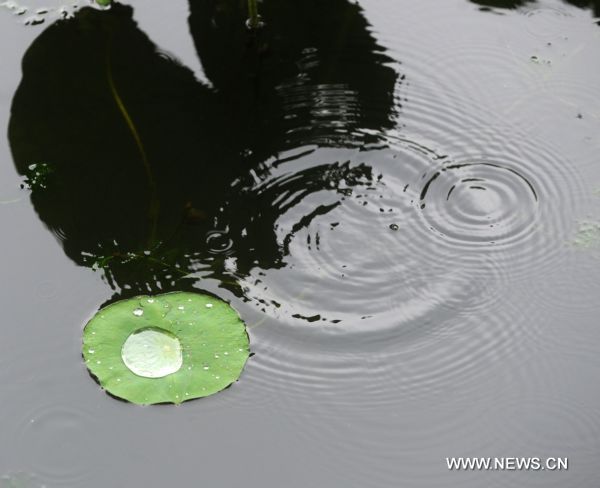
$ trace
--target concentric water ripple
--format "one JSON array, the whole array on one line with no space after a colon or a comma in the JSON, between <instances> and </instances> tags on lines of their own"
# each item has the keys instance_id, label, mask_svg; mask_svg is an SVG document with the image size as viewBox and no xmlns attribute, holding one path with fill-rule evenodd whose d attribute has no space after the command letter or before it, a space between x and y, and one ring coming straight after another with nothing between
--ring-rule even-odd
<instances>
[{"instance_id":1,"label":"concentric water ripple","mask_svg":"<svg viewBox=\"0 0 600 488\"><path fill-rule=\"evenodd\" d=\"M463 251L493 253L493 259L507 268L512 276L526 277L533 270L555 266L564 258L562 250L575 224L571 216L577 214L578 200L584 189L581 178L564 150L536 138L533 129L544 119L524 120L520 104L552 82L532 69L530 60L532 43L542 46L538 40L505 38L500 18L481 13L482 27L467 38L457 34L466 19L445 16L444 5L427 19L427 35L432 35L436 30L449 29L454 33L430 50L419 49L420 38L407 36L389 41L396 47L396 56L402 60L408 83L400 87L397 97L403 104L401 132L413 135L443 156L423 172L419 198L423 220L421 229L430 231L439 244ZM528 19L521 14L510 14L516 18ZM509 118L518 122L510 125L505 120ZM546 99L542 107L549 105Z\"/></svg>"},{"instance_id":2,"label":"concentric water ripple","mask_svg":"<svg viewBox=\"0 0 600 488\"><path fill-rule=\"evenodd\" d=\"M423 176L420 206L425 225L438 239L440 243L457 248L470 249L478 248L497 253L496 259L502 260L514 276L526 276L532 270L555 265L563 256L562 250L575 225L572 215L576 214L579 204L577 197L584 191L581 178L567 158L525 136L506 129L496 132L491 128L483 128L477 136L465 132L463 142L448 143L459 147L450 153L456 155ZM500 134L507 136L505 141Z\"/></svg>"},{"instance_id":3,"label":"concentric water ripple","mask_svg":"<svg viewBox=\"0 0 600 488\"><path fill-rule=\"evenodd\" d=\"M413 402L452 395L473 401L481 393L478 388L490 369L509 359L515 364L527 357L525 353L543 334L534 304L518 299L532 272L551 267L564 257L565 238L573 227L574 195L581 182L567 159L526 135L475 112L472 130L460 112L446 111L447 119L435 118L432 104L414 106L424 117L419 123L431 122L427 140L387 134L385 144L352 150L314 148L293 150L268 164L267 178L247 191L267 207L281 255L274 267L259 259L246 271L237 269L248 304L266 316L253 332L261 345L253 361L253 386L275 401L269 408L293 408L292 404L313 401L326 408L347 408L349 397L364 410L391 408L401 399ZM262 223L256 230L253 223L243 230L249 237L265 227L267 213L249 220Z\"/></svg>"},{"instance_id":4,"label":"concentric water ripple","mask_svg":"<svg viewBox=\"0 0 600 488\"><path fill-rule=\"evenodd\" d=\"M429 53L415 47L420 40L409 34L394 40L407 82L399 84L395 99L401 108L398 131L373 134L378 146L361 145L357 151L306 147L307 141L330 146L336 139L311 139L309 126L288 133L290 147L299 146L267 164L266 178L248 191L270 211L281 256L274 267L261 259L239 274L248 304L266 316L253 331L258 345L253 362L253 385L274 402L264 408L293 409L294 405L309 403L328 411L346 410L352 404L363 413L396 407L399 401L419 401L453 397L457 401L476 402L491 369L509 360L517 369L544 333L534 301L520 300L532 274L561 264L582 184L570 161L557 149L539 141L526 130L528 124L509 126L502 120L524 93L534 93L539 83L530 65L530 53L490 38L478 43L455 35ZM339 85L322 97L325 111L312 113L314 123L336 133L330 120L354 120L357 105L352 93ZM311 109L306 100L318 99L300 84L297 90L286 87L291 115ZM295 412L299 430L309 437L324 435L310 428L310 413ZM444 28L446 18L436 10L427 29ZM332 429L325 436L333 442L340 436L332 413ZM344 113L330 115L331 100L339 100ZM325 165L337 171L308 172ZM265 214L252 219L265 226ZM364 177L350 177L360 167ZM482 21L493 23L493 17L483 14ZM351 174L344 179L342 166Z\"/></svg>"},{"instance_id":5,"label":"concentric water ripple","mask_svg":"<svg viewBox=\"0 0 600 488\"><path fill-rule=\"evenodd\" d=\"M597 299L600 292L600 284L596 276L600 270L600 253L592 249L581 248L569 241L564 252L564 265L560 268L552 268L532 277L539 280L539 286L530 289L528 296L542 307L553 307L571 315L575 317L588 317L590 313L594 313L600 310L600 304Z\"/></svg>"},{"instance_id":6,"label":"concentric water ripple","mask_svg":"<svg viewBox=\"0 0 600 488\"><path fill-rule=\"evenodd\" d=\"M517 170L498 161L488 159L481 161L454 162L442 166L426 177L420 197L420 205L424 218L432 230L441 236L461 245L508 245L512 242L520 240L538 224L538 195L531 181Z\"/></svg>"},{"instance_id":7,"label":"concentric water ripple","mask_svg":"<svg viewBox=\"0 0 600 488\"><path fill-rule=\"evenodd\" d=\"M536 333L538 338L532 348L541 350L551 351L555 354L564 354L580 361L592 364L597 356L597 343L600 338L596 317L600 311L600 304L597 298L600 292L600 284L597 278L600 268L600 253L568 245L564 252L565 256L562 266L545 270L538 274L532 274L529 287L521 287L521 300L535 303L539 311L538 316L539 327ZM565 328L568 329L568 337L565 337Z\"/></svg>"},{"instance_id":8,"label":"concentric water ripple","mask_svg":"<svg viewBox=\"0 0 600 488\"><path fill-rule=\"evenodd\" d=\"M524 365L531 343L526 333L536 312L509 302L498 303L483 310L448 318L442 330L434 329L411 340L395 337L390 331L373 333L379 341L368 341L366 335L360 338L343 336L334 341L323 341L323 337L313 330L299 334L274 320L264 324L252 331L258 345L253 364L251 387L271 400L263 408L274 411L293 411L288 420L299 437L307 442L322 439L315 448L338 468L350 459L357 459L378 445L383 457L379 461L376 477L367 476L380 482L376 486L388 486L394 474L392 467L401 458L430 459L435 446L452 438L457 429L461 429L463 439L473 439L472 449L485 447L488 443L479 436L481 422L486 423L485 415L489 392L480 386L490 380L490 371L501 370L508 360L516 368ZM419 469L409 470L416 479L423 479L423 463ZM360 472L352 473L358 480L367 481ZM298 408L301 404L311 408Z\"/></svg>"},{"instance_id":9,"label":"concentric water ripple","mask_svg":"<svg viewBox=\"0 0 600 488\"><path fill-rule=\"evenodd\" d=\"M248 303L241 307L252 307L266 316L252 331L257 348L253 363L253 386L275 400L276 408L286 408L287 402L318 400L318 404L342 407L359 390L353 401L369 410L394 405L399 398L416 400L426 397L441 397L451 391L475 399L477 383L485 376L487 368L519 353L537 336L536 329L526 322L534 315L527 307L514 304L501 293L511 284L510 254L481 245L474 254L472 246L440 245L439 239L423 222L421 203L423 176L451 159L409 139L390 138L387 148L360 151L323 149L301 153L281 164L273 163L270 177L251 191L271 209L282 259L274 267L256 264L246 274L238 268ZM328 185L307 185L307 170L325 166ZM497 178L494 170L510 173L508 185L512 184L510 171L493 167L488 179ZM250 237L256 230L250 225L245 230ZM264 224L265 214L252 220ZM278 397L274 392L284 389L286 393Z\"/></svg>"},{"instance_id":10,"label":"concentric water ripple","mask_svg":"<svg viewBox=\"0 0 600 488\"><path fill-rule=\"evenodd\" d=\"M386 149L339 154L371 169L371 181L347 187L342 192L323 189L299 194L287 186L297 181L296 177L274 177L254 191L279 195L271 207L286 202L276 213L276 234L284 256L281 264L272 269L253 268L244 281L247 296L261 304L272 303L271 313L279 318L334 325L326 333L391 329L404 332L425 327L428 316L452 303L459 309L484 308L492 296L480 282L488 278L492 283L505 272L514 277L527 276L530 270L553 265L563 257L562 250L574 224L571 219L578 178L559 157L533 145L526 138L511 137L509 146L505 148L503 139L489 129L480 132L477 139L467 133L454 151L460 156L440 155L420 145L401 139ZM465 158L462 145L474 141L488 149ZM463 293L474 283L479 283L476 294Z\"/></svg>"},{"instance_id":11,"label":"concentric water ripple","mask_svg":"<svg viewBox=\"0 0 600 488\"><path fill-rule=\"evenodd\" d=\"M390 334L377 333L378 341L356 343L351 340L339 338L335 343L324 341L315 333L296 334L289 330L277 330L276 324L265 324L253 332L261 344L253 361L253 386L266 392L276 402L268 408L285 408L288 403L312 401L324 406L346 406L350 397L355 406L365 411L376 411L383 407L392 407L399 401L419 401L424 398L441 398L451 393L455 399L468 398L473 402L478 396L478 386L490 367L518 354L527 349L529 342L522 330L531 314L525 310L503 305L479 313L467 314L448 319L444 331L434 330L419 340L402 341ZM271 393L277 391L286 391L279 398Z\"/></svg>"},{"instance_id":12,"label":"concentric water ripple","mask_svg":"<svg viewBox=\"0 0 600 488\"><path fill-rule=\"evenodd\" d=\"M101 440L88 435L88 428L95 422L92 415L86 411L62 404L46 404L25 413L23 421L19 426L16 442L16 452L28 452L28 460L33 471L43 480L53 486L84 486L89 479L93 477L102 457L101 446Z\"/></svg>"},{"instance_id":13,"label":"concentric water ripple","mask_svg":"<svg viewBox=\"0 0 600 488\"><path fill-rule=\"evenodd\" d=\"M452 119L462 116L467 117L463 122L470 123L469 119L475 112L471 109L482 110L501 111L526 94L535 92L536 80L530 70L530 56L516 52L510 45L482 41L476 44L470 43L451 44L442 47L442 52L435 52L435 58L415 61L417 73L418 85L414 82L406 92L409 102L415 98L416 90L430 90L431 101L437 108L437 114L443 123L445 117ZM406 103L407 109L411 109L411 103ZM441 71L444 76L436 76Z\"/></svg>"},{"instance_id":14,"label":"concentric water ripple","mask_svg":"<svg viewBox=\"0 0 600 488\"><path fill-rule=\"evenodd\" d=\"M542 8L525 9L525 14L528 18L526 24L528 32L535 37L545 41L550 41L559 37L565 37L565 33L568 29L570 25L571 15L566 9L559 7L546 6Z\"/></svg>"},{"instance_id":15,"label":"concentric water ripple","mask_svg":"<svg viewBox=\"0 0 600 488\"><path fill-rule=\"evenodd\" d=\"M416 207L420 192L417 184L422 173L435 164L438 156L424 147L405 141L392 148L381 150L337 153L342 158L347 157L354 161L354 167L369 167L372 173L370 180L363 180L354 185L298 193L293 185L298 182L298 176L276 176L254 191L261 193L271 192L275 197L270 207L279 207L275 224L278 242L283 251L283 266L271 269L253 268L244 282L247 296L261 304L271 303L271 313L281 319L327 325L324 333L336 335L339 331L371 334L378 330L390 329L404 334L427 327L428 323L444 321L431 317L455 310L467 310L481 307L495 296L481 281L498 279L498 271L493 262L482 256L475 258L439 248L432 236L417 229L422 226ZM470 293L478 282L477 293Z\"/></svg>"},{"instance_id":16,"label":"concentric water ripple","mask_svg":"<svg viewBox=\"0 0 600 488\"><path fill-rule=\"evenodd\" d=\"M435 8L419 14L423 18L421 30L395 28L395 36L387 41L393 50L393 56L402 61L402 66L407 82L401 86L398 94L403 106L401 122L413 132L414 128L410 126L412 115L416 115L414 103L420 103L422 98L430 102L435 112L431 120L433 127L442 124L452 128L457 120L469 125L474 122L471 117L481 115L485 118L484 125L490 122L489 117L495 118L501 112L525 95L535 93L537 81L531 67L531 43L541 44L526 33L524 22L522 31L515 29L509 35L504 31L501 19L496 16L483 13L477 15L477 29L473 29L474 17L453 15L452 5L438 3ZM436 40L423 48L423 38ZM399 25L403 24L403 19L396 19Z\"/></svg>"}]
</instances>

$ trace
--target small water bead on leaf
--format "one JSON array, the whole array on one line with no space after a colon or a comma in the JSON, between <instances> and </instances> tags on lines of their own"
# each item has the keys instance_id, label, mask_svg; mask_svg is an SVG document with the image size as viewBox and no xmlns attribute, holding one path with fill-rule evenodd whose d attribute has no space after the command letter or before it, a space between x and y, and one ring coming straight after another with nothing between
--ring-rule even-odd
<instances>
[{"instance_id":1,"label":"small water bead on leaf","mask_svg":"<svg viewBox=\"0 0 600 488\"><path fill-rule=\"evenodd\" d=\"M89 321L84 330L84 360L92 375L96 377L101 386L113 396L138 404L176 403L213 394L224 389L238 379L250 354L248 336L244 325L236 311L226 303L214 297L201 294L176 292L150 297L138 297L114 303L103 309ZM225 357L221 356L223 348L233 348L241 350L242 354ZM202 335L203 343L198 342L198 333ZM212 311L207 310L207 303L212 305Z\"/></svg>"}]
</instances>

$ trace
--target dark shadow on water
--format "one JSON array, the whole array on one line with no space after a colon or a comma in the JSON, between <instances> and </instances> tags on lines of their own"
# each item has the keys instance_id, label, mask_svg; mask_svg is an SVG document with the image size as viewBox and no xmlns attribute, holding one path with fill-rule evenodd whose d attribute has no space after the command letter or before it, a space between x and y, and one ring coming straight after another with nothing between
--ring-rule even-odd
<instances>
[{"instance_id":1,"label":"dark shadow on water","mask_svg":"<svg viewBox=\"0 0 600 488\"><path fill-rule=\"evenodd\" d=\"M394 89L397 74L384 66L391 61L370 35L367 23L357 5L344 0L265 1L261 3L261 15L267 27L250 36L245 26L246 2L216 0L198 1L191 0L190 28L205 72L215 87L221 106L243 143L257 153L257 159L261 160L286 146L312 142L327 146L357 145L366 140L367 136L356 134L361 129L383 130L393 126Z\"/></svg>"},{"instance_id":2,"label":"dark shadow on water","mask_svg":"<svg viewBox=\"0 0 600 488\"><path fill-rule=\"evenodd\" d=\"M266 27L254 35L245 28L243 2L191 0L190 30L212 87L198 82L189 69L162 53L132 19L132 8L117 4L107 13L85 8L72 19L60 21L46 29L32 44L23 58L23 78L13 100L9 137L16 168L29 181L34 181L32 165L43 168L43 184L30 184L32 202L40 218L62 243L65 252L76 264L102 270L119 298L149 292L192 289L198 275L214 278L238 295L237 279L257 264L264 268L280 266L287 249L275 235L275 221L293 200L276 204L282 193L302 196L325 189L342 198L349 188L373 178L369 168L338 161L324 162L256 191L271 168L264 161L294 147L355 147L374 141L395 123L394 92L397 76L382 48L374 41L359 7L345 0L324 1L267 0L261 4ZM226 265L235 258L235 272Z\"/></svg>"}]
</instances>

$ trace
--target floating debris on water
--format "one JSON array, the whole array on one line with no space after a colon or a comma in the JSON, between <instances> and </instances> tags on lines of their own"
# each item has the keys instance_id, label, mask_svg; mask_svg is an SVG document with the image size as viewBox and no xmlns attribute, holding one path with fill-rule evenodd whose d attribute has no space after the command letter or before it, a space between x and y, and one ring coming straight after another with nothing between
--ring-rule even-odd
<instances>
[{"instance_id":1,"label":"floating debris on water","mask_svg":"<svg viewBox=\"0 0 600 488\"><path fill-rule=\"evenodd\" d=\"M575 237L572 242L574 246L583 249L600 249L600 222L588 221L581 221Z\"/></svg>"},{"instance_id":2,"label":"floating debris on water","mask_svg":"<svg viewBox=\"0 0 600 488\"><path fill-rule=\"evenodd\" d=\"M532 55L530 58L530 61L536 64L550 65L553 63L549 60L546 60L541 58L536 55Z\"/></svg>"}]
</instances>

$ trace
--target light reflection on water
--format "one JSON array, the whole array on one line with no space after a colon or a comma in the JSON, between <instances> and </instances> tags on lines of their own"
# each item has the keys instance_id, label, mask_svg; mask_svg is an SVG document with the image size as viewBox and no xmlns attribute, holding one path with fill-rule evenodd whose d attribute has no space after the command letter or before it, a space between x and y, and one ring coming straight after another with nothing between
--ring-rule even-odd
<instances>
[{"instance_id":1,"label":"light reflection on water","mask_svg":"<svg viewBox=\"0 0 600 488\"><path fill-rule=\"evenodd\" d=\"M67 19L73 17L80 8L89 7L104 10L104 8L100 6L93 0L27 0L23 1L11 0L4 0L0 2L0 8L11 13L19 22L26 26L34 27L61 19Z\"/></svg>"}]
</instances>

